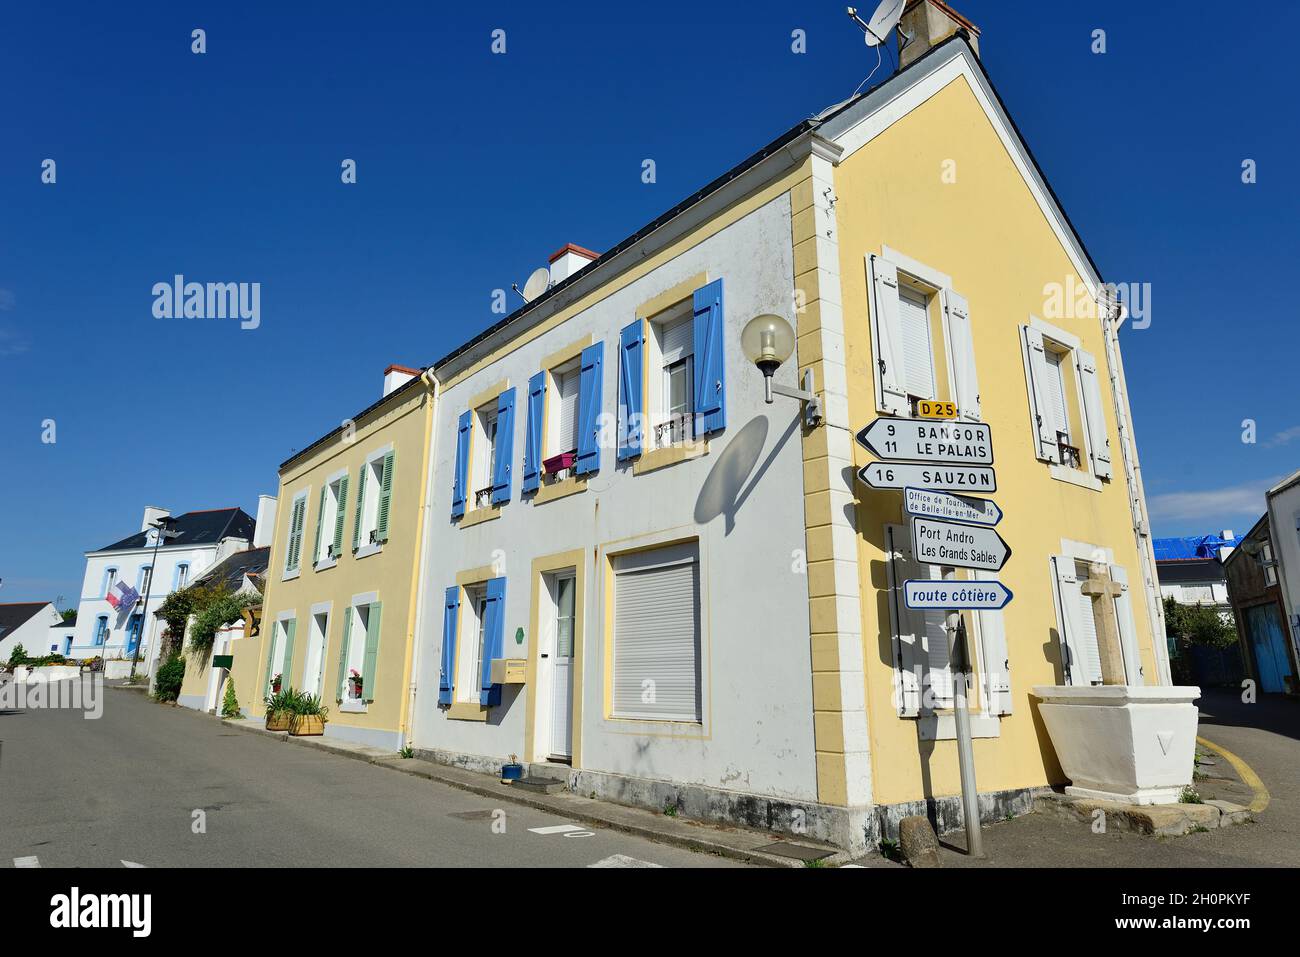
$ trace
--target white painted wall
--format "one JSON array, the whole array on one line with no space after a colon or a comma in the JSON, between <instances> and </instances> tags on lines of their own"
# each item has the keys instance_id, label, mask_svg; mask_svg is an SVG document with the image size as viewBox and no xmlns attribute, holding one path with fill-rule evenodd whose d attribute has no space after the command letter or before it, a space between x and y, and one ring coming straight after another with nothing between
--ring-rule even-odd
<instances>
[{"instance_id":1,"label":"white painted wall","mask_svg":"<svg viewBox=\"0 0 1300 957\"><path fill-rule=\"evenodd\" d=\"M786 398L765 406L761 375L744 360L738 336L748 318L771 311L793 323L793 260L788 197L783 196L442 394L436 411L430 530L425 543L413 740L414 747L523 760L528 688L507 686L486 723L452 720L437 705L444 593L461 571L501 561L506 579L505 655L526 658L533 635L516 645L516 628L529 629L533 558L578 548L586 549L583 715L581 768L798 799L816 799L807 579L791 569L805 545L799 404ZM541 369L542 358L589 334L605 342L602 410L617 411L619 334L642 302L702 272L725 281L727 429L711 438L709 455L640 476L617 462L614 447L603 449L601 469L584 493L537 505L520 498L527 411L527 379ZM593 546L626 547L685 535L698 535L701 558L701 653L703 673L703 727L695 734L671 736L665 723L606 719L603 709L604 653L602 575L597 575ZM516 390L513 493L500 518L462 530L450 520L457 419L473 397L505 377ZM739 501L728 518L703 500L705 485L727 486ZM776 378L794 386L794 363L787 363ZM741 473L727 482L729 465Z\"/></svg>"},{"instance_id":2,"label":"white painted wall","mask_svg":"<svg viewBox=\"0 0 1300 957\"><path fill-rule=\"evenodd\" d=\"M27 654L36 657L49 653L50 643L56 643L61 651L62 643L59 637L65 633L51 627L61 621L61 617L52 603L48 604L20 626L0 636L0 662L7 662L15 645L21 644Z\"/></svg>"},{"instance_id":3,"label":"white painted wall","mask_svg":"<svg viewBox=\"0 0 1300 957\"><path fill-rule=\"evenodd\" d=\"M130 610L115 611L105 599L103 590L105 570L114 566L118 571L118 578L137 588L140 569L154 561L152 548L120 551L88 553L71 656L81 658L100 656L106 659L121 657L125 651ZM164 625L152 615L171 591L177 565L189 563L187 582L193 582L216 562L218 544L199 547L165 546L158 549L153 582L145 615L145 626L140 655L143 672L159 651L157 637ZM109 635L103 647L95 644L96 621L100 615L108 617Z\"/></svg>"},{"instance_id":4,"label":"white painted wall","mask_svg":"<svg viewBox=\"0 0 1300 957\"><path fill-rule=\"evenodd\" d=\"M1300 483L1296 483L1268 494L1268 506L1271 537L1278 566L1279 585L1282 591L1289 625L1288 634L1294 654L1300 660L1300 627L1297 623L1297 617L1300 613Z\"/></svg>"}]
</instances>

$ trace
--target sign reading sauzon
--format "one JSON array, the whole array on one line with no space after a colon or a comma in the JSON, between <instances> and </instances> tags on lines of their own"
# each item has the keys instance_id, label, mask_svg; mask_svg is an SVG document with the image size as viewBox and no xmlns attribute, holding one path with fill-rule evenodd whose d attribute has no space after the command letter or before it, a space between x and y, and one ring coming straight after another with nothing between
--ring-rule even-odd
<instances>
[{"instance_id":1,"label":"sign reading sauzon","mask_svg":"<svg viewBox=\"0 0 1300 957\"><path fill-rule=\"evenodd\" d=\"M871 488L881 490L892 490L910 487L941 491L993 493L997 490L996 474L993 468L985 466L930 465L910 463L872 462L858 471L858 478Z\"/></svg>"},{"instance_id":2,"label":"sign reading sauzon","mask_svg":"<svg viewBox=\"0 0 1300 957\"><path fill-rule=\"evenodd\" d=\"M900 461L939 462L963 465L993 465L993 451L990 428L987 424L927 419L886 418L877 419L856 434L856 440L866 449L881 459Z\"/></svg>"}]
</instances>

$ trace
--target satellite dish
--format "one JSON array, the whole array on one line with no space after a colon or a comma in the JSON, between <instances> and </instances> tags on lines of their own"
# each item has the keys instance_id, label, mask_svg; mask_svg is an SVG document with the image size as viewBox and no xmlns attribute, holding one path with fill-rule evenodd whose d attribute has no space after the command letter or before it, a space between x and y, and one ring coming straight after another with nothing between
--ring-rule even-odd
<instances>
[{"instance_id":1,"label":"satellite dish","mask_svg":"<svg viewBox=\"0 0 1300 957\"><path fill-rule=\"evenodd\" d=\"M521 294L526 301L532 302L546 292L550 284L550 273L548 268L540 267L532 273L527 281Z\"/></svg>"},{"instance_id":2,"label":"satellite dish","mask_svg":"<svg viewBox=\"0 0 1300 957\"><path fill-rule=\"evenodd\" d=\"M900 21L906 0L881 0L869 22L864 22L857 14L856 8L848 8L849 16L855 20L864 31L866 45L871 46L885 44L890 33Z\"/></svg>"}]
</instances>

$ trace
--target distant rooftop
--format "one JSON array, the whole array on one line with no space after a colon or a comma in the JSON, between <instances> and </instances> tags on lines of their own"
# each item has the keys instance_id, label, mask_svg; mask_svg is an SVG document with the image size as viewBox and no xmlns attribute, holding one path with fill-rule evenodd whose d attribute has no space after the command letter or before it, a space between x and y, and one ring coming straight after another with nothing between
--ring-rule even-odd
<instances>
[{"instance_id":1,"label":"distant rooftop","mask_svg":"<svg viewBox=\"0 0 1300 957\"><path fill-rule=\"evenodd\" d=\"M256 522L240 508L232 507L220 509L188 512L171 519L167 529L178 534L165 540L163 546L193 546L219 543L224 538L235 537L252 541ZM151 545L146 532L142 531L95 551L113 551L139 549Z\"/></svg>"}]
</instances>

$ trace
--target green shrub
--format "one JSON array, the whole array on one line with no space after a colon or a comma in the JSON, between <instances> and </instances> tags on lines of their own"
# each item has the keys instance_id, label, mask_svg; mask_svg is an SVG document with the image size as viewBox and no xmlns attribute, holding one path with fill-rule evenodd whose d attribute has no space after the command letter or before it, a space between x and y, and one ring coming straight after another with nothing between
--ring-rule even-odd
<instances>
[{"instance_id":1,"label":"green shrub","mask_svg":"<svg viewBox=\"0 0 1300 957\"><path fill-rule=\"evenodd\" d=\"M20 643L14 645L10 653L9 662L10 666L24 664L27 659L25 647Z\"/></svg>"},{"instance_id":2,"label":"green shrub","mask_svg":"<svg viewBox=\"0 0 1300 957\"><path fill-rule=\"evenodd\" d=\"M185 659L179 655L175 655L159 668L156 674L154 695L156 700L164 702L174 701L178 698L182 685L185 672Z\"/></svg>"},{"instance_id":3,"label":"green shrub","mask_svg":"<svg viewBox=\"0 0 1300 957\"><path fill-rule=\"evenodd\" d=\"M242 713L237 699L232 678L227 678L222 707L222 716L225 718L236 718L240 717Z\"/></svg>"}]
</instances>

